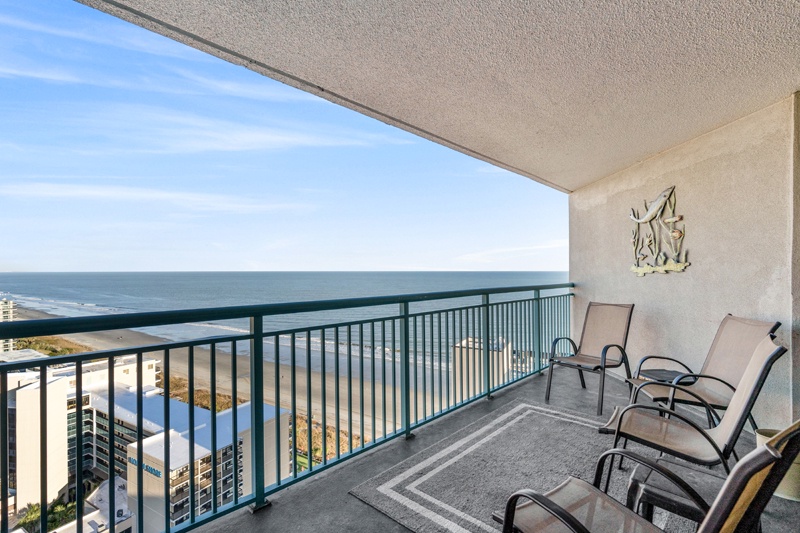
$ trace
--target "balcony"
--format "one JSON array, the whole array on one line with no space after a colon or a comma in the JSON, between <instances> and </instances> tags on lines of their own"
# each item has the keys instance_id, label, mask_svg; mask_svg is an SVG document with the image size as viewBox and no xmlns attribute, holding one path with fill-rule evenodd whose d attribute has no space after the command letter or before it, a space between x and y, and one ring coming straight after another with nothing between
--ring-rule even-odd
<instances>
[{"instance_id":1,"label":"balcony","mask_svg":"<svg viewBox=\"0 0 800 533\"><path fill-rule=\"evenodd\" d=\"M131 427L134 438L128 450L128 495L142 532L196 528L249 528L267 531L301 531L323 529L333 524L345 531L406 531L405 527L351 495L348 491L486 415L501 411L516 401L543 404L545 382L541 377L550 340L569 333L571 284L563 284L260 306L21 322L0 325L0 336L47 335L248 317L252 326L249 333L111 350L0 365L0 416L7 411L9 375L34 365L49 384L37 390L43 407L58 389L58 377L49 370L74 365L77 388L82 388L82 366L89 361L107 362L107 384L89 389L91 409L113 413ZM344 310L366 307L373 316L356 321L325 322L292 331L263 331L263 318L279 314ZM574 375L556 373L554 406L593 417L597 387L580 388ZM800 508L781 500L771 504L765 520L765 531L789 531L789 516ZM137 387L120 387L114 380L116 359L133 354L136 359ZM61 437L49 434L37 444L42 466L37 475L48 491L60 482L47 476L47 463L55 457L48 445ZM189 515L178 525L153 518L153 502L166 508L183 500ZM611 379L606 392L606 405L627 404L627 388L620 382ZM146 357L162 361L160 388L143 382ZM170 397L170 376L183 375L189 382L187 402ZM240 473L232 503L221 497L231 486L230 471ZM98 459L106 457L105 450L122 443L114 434L108 443L98 443ZM237 408L218 409L219 394L229 394ZM55 412L41 407L36 414L42 428ZM754 447L751 435L740 439L740 455ZM81 501L84 472L76 473L76 498ZM253 516L238 509L264 507L270 499L271 508ZM0 446L0 472L8 469L6 446ZM503 503L486 501L485 519ZM239 443L240 451L223 461L233 441ZM612 446L609 438L592 433L591 439ZM8 434L7 420L2 420L0 444ZM76 447L87 444L85 434L74 436ZM208 404L199 405L203 389L208 388ZM112 472L106 461L98 460L108 477ZM159 478L159 484L145 483L145 476ZM7 496L7 483L1 484L0 498ZM3 512L2 533L9 525ZM537 446L534 430L530 446Z\"/></svg>"}]
</instances>

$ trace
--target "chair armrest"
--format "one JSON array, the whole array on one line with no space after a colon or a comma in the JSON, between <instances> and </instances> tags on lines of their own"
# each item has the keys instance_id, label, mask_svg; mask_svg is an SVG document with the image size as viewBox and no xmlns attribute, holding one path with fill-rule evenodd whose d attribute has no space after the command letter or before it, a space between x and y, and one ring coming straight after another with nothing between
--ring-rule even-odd
<instances>
[{"instance_id":1,"label":"chair armrest","mask_svg":"<svg viewBox=\"0 0 800 533\"><path fill-rule=\"evenodd\" d=\"M676 363L681 366L689 373L693 372L689 367L680 361L676 359L668 357L655 355L649 355L642 358L638 363L634 377L638 379L644 362L651 359L666 360Z\"/></svg>"},{"instance_id":2,"label":"chair armrest","mask_svg":"<svg viewBox=\"0 0 800 533\"><path fill-rule=\"evenodd\" d=\"M616 448L604 452L599 458L596 467L594 482L594 486L599 489L602 480L606 459L613 456L618 455L624 457L644 466L664 477L678 487L686 496L706 514L711 506L684 480L676 474L650 459L625 449Z\"/></svg>"},{"instance_id":3,"label":"chair armrest","mask_svg":"<svg viewBox=\"0 0 800 533\"><path fill-rule=\"evenodd\" d=\"M577 346L571 338L567 337L559 337L554 339L551 345L550 359L554 358L555 354L556 347L559 341L563 340L567 340L571 345L573 349L573 354L577 354L578 350Z\"/></svg>"},{"instance_id":4,"label":"chair armrest","mask_svg":"<svg viewBox=\"0 0 800 533\"><path fill-rule=\"evenodd\" d=\"M682 380L686 378L704 379L708 379L716 381L721 383L728 387L731 391L735 392L735 387L726 381L718 377L706 374L694 373L686 373L678 376L673 380L673 384L679 385Z\"/></svg>"},{"instance_id":5,"label":"chair armrest","mask_svg":"<svg viewBox=\"0 0 800 533\"><path fill-rule=\"evenodd\" d=\"M557 504L545 496L528 489L524 489L514 493L507 501L503 523L503 533L513 533L514 529L513 523L517 505L517 501L521 498L527 499L535 503L556 518L570 530L575 533L591 533L584 525L568 512Z\"/></svg>"},{"instance_id":6,"label":"chair armrest","mask_svg":"<svg viewBox=\"0 0 800 533\"><path fill-rule=\"evenodd\" d=\"M622 432L623 438L626 433L620 431L623 419L626 413L637 409L655 411L659 413L668 415L684 422L691 427L707 440L719 457L726 474L730 474L730 469L722 452L708 433L695 422L675 411L655 405L636 404L632 404L623 408L619 414L615 431L615 438L619 438Z\"/></svg>"},{"instance_id":7,"label":"chair armrest","mask_svg":"<svg viewBox=\"0 0 800 533\"><path fill-rule=\"evenodd\" d=\"M666 387L671 389L668 399L668 410L674 410L674 395L677 389L693 397L701 403L710 415L716 426L720 421L720 417L709 403L704 399L689 388L675 383L649 381L640 384L634 388L631 397L631 403L636 403L638 397L638 393L643 389L649 386L659 386Z\"/></svg>"},{"instance_id":8,"label":"chair armrest","mask_svg":"<svg viewBox=\"0 0 800 533\"><path fill-rule=\"evenodd\" d=\"M614 348L618 349L621 354L620 364L625 364L628 377L630 377L630 372L628 366L628 362L627 355L625 349L621 345L613 344L609 344L604 347L601 353L600 360L601 367L604 368L606 367L606 363L607 353L609 349Z\"/></svg>"}]
</instances>

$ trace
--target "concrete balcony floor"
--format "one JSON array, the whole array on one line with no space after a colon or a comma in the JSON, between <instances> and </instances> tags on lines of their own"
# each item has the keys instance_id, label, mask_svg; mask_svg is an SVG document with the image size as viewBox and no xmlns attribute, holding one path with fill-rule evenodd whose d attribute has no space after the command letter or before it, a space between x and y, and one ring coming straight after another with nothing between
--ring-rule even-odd
<instances>
[{"instance_id":1,"label":"concrete balcony floor","mask_svg":"<svg viewBox=\"0 0 800 533\"><path fill-rule=\"evenodd\" d=\"M355 487L441 440L456 431L516 399L525 400L534 399L543 403L546 384L546 374L529 378L497 393L493 400L481 400L417 429L413 440L399 438L309 479L287 488L271 497L272 505L254 514L241 510L221 518L200 529L204 532L246 533L299 532L329 532L398 533L410 530L348 493ZM576 372L566 369L559 369L554 374L551 404L591 415L595 413L598 387L597 375L586 375L587 388L581 390ZM796 531L796 520L800 513L800 504L773 497L762 519L764 533ZM615 379L607 379L604 414L610 416L614 405L627 405L627 386ZM755 447L754 435L744 432L737 446L740 456ZM510 493L522 487L508 487Z\"/></svg>"}]
</instances>

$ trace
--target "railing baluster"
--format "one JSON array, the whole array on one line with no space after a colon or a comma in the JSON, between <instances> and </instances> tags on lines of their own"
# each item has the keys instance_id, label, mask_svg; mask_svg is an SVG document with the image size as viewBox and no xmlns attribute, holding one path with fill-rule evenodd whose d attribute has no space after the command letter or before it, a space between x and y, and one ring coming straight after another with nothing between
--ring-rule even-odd
<instances>
[{"instance_id":1,"label":"railing baluster","mask_svg":"<svg viewBox=\"0 0 800 533\"><path fill-rule=\"evenodd\" d=\"M321 346L320 350L321 356L321 373L320 377L321 381L321 396L320 401L321 409L322 431L322 463L323 465L327 464L327 394L326 387L327 383L326 362L325 330L323 327L320 331L320 340Z\"/></svg>"},{"instance_id":2,"label":"railing baluster","mask_svg":"<svg viewBox=\"0 0 800 533\"><path fill-rule=\"evenodd\" d=\"M364 332L363 323L359 323L359 328L359 419L360 423L359 425L360 447L363 449L366 444L365 433L365 426L364 413L365 409L364 394Z\"/></svg>"},{"instance_id":3,"label":"railing baluster","mask_svg":"<svg viewBox=\"0 0 800 533\"><path fill-rule=\"evenodd\" d=\"M429 313L429 331L430 363L430 406L431 416L436 415L435 402L435 382L434 341L435 341L434 328L433 313Z\"/></svg>"},{"instance_id":4,"label":"railing baluster","mask_svg":"<svg viewBox=\"0 0 800 533\"><path fill-rule=\"evenodd\" d=\"M8 515L9 511L8 505L9 491L9 436L8 413L8 375L6 371L0 371L0 533L8 533L9 525ZM82 515L77 518L82 520Z\"/></svg>"},{"instance_id":5,"label":"railing baluster","mask_svg":"<svg viewBox=\"0 0 800 533\"><path fill-rule=\"evenodd\" d=\"M197 500L196 493L197 487L196 482L197 470L195 466L195 429L196 425L195 414L195 398L194 391L195 383L194 346L189 346L188 359L188 397L189 409L188 413L189 425L189 470L190 492L189 496L190 500L190 523L194 523L197 513ZM141 461L136 474L141 471Z\"/></svg>"},{"instance_id":6,"label":"railing baluster","mask_svg":"<svg viewBox=\"0 0 800 533\"><path fill-rule=\"evenodd\" d=\"M451 365L451 355L453 344L450 334L450 329L449 325L452 317L454 322L454 314L451 312L446 312L445 317L445 334L446 340L445 344L446 354L446 382L445 386L446 388L445 395L447 403L447 409L449 410L452 404L450 393L451 389L451 377L452 372ZM455 331L455 327L453 327L453 331Z\"/></svg>"},{"instance_id":7,"label":"railing baluster","mask_svg":"<svg viewBox=\"0 0 800 533\"><path fill-rule=\"evenodd\" d=\"M234 339L232 343L231 358L231 386L232 400L234 407L232 413L232 431L233 473L233 501L235 505L238 504L239 496L239 448L238 425L238 366L237 343Z\"/></svg>"},{"instance_id":8,"label":"railing baluster","mask_svg":"<svg viewBox=\"0 0 800 533\"><path fill-rule=\"evenodd\" d=\"M393 434L397 432L398 428L397 421L397 397L396 393L397 385L396 381L397 365L396 357L397 347L396 339L398 338L396 333L397 329L396 319L391 321L392 327L392 402L392 420Z\"/></svg>"},{"instance_id":9,"label":"railing baluster","mask_svg":"<svg viewBox=\"0 0 800 533\"><path fill-rule=\"evenodd\" d=\"M534 371L540 371L542 367L541 363L543 358L542 349L541 313L540 291L534 289L533 315L532 319L533 335L533 343L535 367Z\"/></svg>"},{"instance_id":10,"label":"railing baluster","mask_svg":"<svg viewBox=\"0 0 800 533\"><path fill-rule=\"evenodd\" d=\"M290 337L290 355L291 359L290 363L291 371L291 408L292 430L292 474L293 478L297 478L297 450L298 446L297 437L297 397L296 362L296 336L293 332Z\"/></svg>"},{"instance_id":11,"label":"railing baluster","mask_svg":"<svg viewBox=\"0 0 800 533\"><path fill-rule=\"evenodd\" d=\"M136 353L136 388L137 392L136 403L136 414L137 428L136 432L137 456L136 474L137 478L137 518L136 522L139 533L144 533L144 486L143 475L144 471L143 418L143 353L140 351ZM110 462L114 461L115 453L113 449L109 449L109 456ZM192 402L191 390L192 384L190 379L190 407ZM190 458L194 447L190 445Z\"/></svg>"},{"instance_id":12,"label":"railing baluster","mask_svg":"<svg viewBox=\"0 0 800 533\"><path fill-rule=\"evenodd\" d=\"M489 294L482 294L482 343L483 347L482 354L482 369L483 381L482 385L487 398L491 398L492 378L490 354L491 350L491 344L490 323L489 316L490 310L489 306L490 298Z\"/></svg>"},{"instance_id":13,"label":"railing baluster","mask_svg":"<svg viewBox=\"0 0 800 533\"><path fill-rule=\"evenodd\" d=\"M375 372L376 368L375 363L375 322L370 322L371 368L370 372L371 382L371 429L372 443L375 443L376 439L376 393Z\"/></svg>"},{"instance_id":14,"label":"railing baluster","mask_svg":"<svg viewBox=\"0 0 800 533\"><path fill-rule=\"evenodd\" d=\"M348 431L348 450L351 454L353 450L353 409L352 386L352 367L353 363L352 358L352 326L348 325L347 328L347 359L348 363L347 368L347 397Z\"/></svg>"},{"instance_id":15,"label":"railing baluster","mask_svg":"<svg viewBox=\"0 0 800 533\"><path fill-rule=\"evenodd\" d=\"M76 481L75 485L76 511L76 533L83 533L84 498L83 491L83 392L83 365L82 361L77 361L75 373L76 405ZM115 512L109 512L110 519L114 521ZM1 483L8 479L4 477ZM113 478L111 481L113 485Z\"/></svg>"},{"instance_id":16,"label":"railing baluster","mask_svg":"<svg viewBox=\"0 0 800 533\"><path fill-rule=\"evenodd\" d=\"M250 318L251 349L250 354L251 410L252 458L253 470L252 474L254 501L250 510L255 511L262 508L268 504L265 497L265 486L264 477L265 473L264 454L265 443L264 430L264 374L263 345L264 341L263 328L263 316L255 315Z\"/></svg>"},{"instance_id":17,"label":"railing baluster","mask_svg":"<svg viewBox=\"0 0 800 533\"><path fill-rule=\"evenodd\" d=\"M170 411L170 349L164 350L164 359L162 365L162 370L163 408L164 429L163 433L164 465L163 481L164 489L164 529L165 533L169 533L172 525L171 522L172 509L171 500L171 449L170 444L171 440L170 435L171 428Z\"/></svg>"},{"instance_id":18,"label":"railing baluster","mask_svg":"<svg viewBox=\"0 0 800 533\"><path fill-rule=\"evenodd\" d=\"M47 457L47 366L43 363L40 367L39 383L40 395L39 415L40 419L40 463L39 467L40 481L40 532L44 532L48 531L47 522L48 506L47 481L47 467L48 469Z\"/></svg>"},{"instance_id":19,"label":"railing baluster","mask_svg":"<svg viewBox=\"0 0 800 533\"><path fill-rule=\"evenodd\" d=\"M307 429L307 457L308 465L307 472L313 471L313 442L312 438L313 430L313 406L312 402L313 398L312 389L311 352L311 337L310 330L307 330L305 338L306 344L306 367L305 371L306 375L306 407Z\"/></svg>"},{"instance_id":20,"label":"railing baluster","mask_svg":"<svg viewBox=\"0 0 800 533\"><path fill-rule=\"evenodd\" d=\"M273 420L275 429L274 441L275 449L275 485L280 486L282 482L281 461L281 417L280 413L281 409L281 396L280 339L279 335L274 335L274 416Z\"/></svg>"},{"instance_id":21,"label":"railing baluster","mask_svg":"<svg viewBox=\"0 0 800 533\"><path fill-rule=\"evenodd\" d=\"M402 429L407 439L412 437L411 428L410 375L409 324L409 305L406 301L400 304L400 339L401 361L401 415Z\"/></svg>"},{"instance_id":22,"label":"railing baluster","mask_svg":"<svg viewBox=\"0 0 800 533\"><path fill-rule=\"evenodd\" d=\"M218 465L217 452L218 454L217 439L217 407L216 366L216 343L211 343L210 348L210 412L211 418L210 422L211 438L211 464L212 482L211 486L212 506L212 513L216 513L218 508L218 491L217 484L219 480L217 472ZM232 408L236 408L235 403Z\"/></svg>"},{"instance_id":23,"label":"railing baluster","mask_svg":"<svg viewBox=\"0 0 800 533\"><path fill-rule=\"evenodd\" d=\"M477 345L478 341L481 337L478 327L479 321L477 316L479 309L475 307L471 307L472 332L472 336L475 341L473 344L473 356L472 360L473 364L473 374L472 379L473 389L473 393L472 397L477 397L483 394L478 392L483 386L480 374L479 376L480 362L482 356L479 352Z\"/></svg>"},{"instance_id":24,"label":"railing baluster","mask_svg":"<svg viewBox=\"0 0 800 533\"><path fill-rule=\"evenodd\" d=\"M422 351L421 356L421 363L422 383L421 387L422 393L422 418L423 420L427 418L427 406L426 363L426 332L424 315L420 317L421 333L421 345ZM417 321L415 316L415 331L416 329ZM417 340L415 337L415 348L417 344Z\"/></svg>"},{"instance_id":25,"label":"railing baluster","mask_svg":"<svg viewBox=\"0 0 800 533\"><path fill-rule=\"evenodd\" d=\"M413 405L414 421L415 425L419 421L418 400L419 400L418 396L419 384L417 356L418 356L418 329L417 318L415 315L410 325L411 331L411 337L410 339L413 345L412 359L413 379Z\"/></svg>"},{"instance_id":26,"label":"railing baluster","mask_svg":"<svg viewBox=\"0 0 800 533\"><path fill-rule=\"evenodd\" d=\"M340 432L341 434L340 405L340 362L339 327L337 326L334 330L334 343L335 347L334 370L334 375L335 419L335 445L336 449L335 454L336 459L340 458L341 443Z\"/></svg>"},{"instance_id":27,"label":"railing baluster","mask_svg":"<svg viewBox=\"0 0 800 533\"><path fill-rule=\"evenodd\" d=\"M387 423L386 400L386 321L381 321L381 355L382 353L381 363L382 403L381 401L382 409L382 435L384 439L387 437Z\"/></svg>"},{"instance_id":28,"label":"railing baluster","mask_svg":"<svg viewBox=\"0 0 800 533\"><path fill-rule=\"evenodd\" d=\"M443 395L442 368L442 312L437 313L438 331L438 410L440 413L444 411L442 393Z\"/></svg>"},{"instance_id":29,"label":"railing baluster","mask_svg":"<svg viewBox=\"0 0 800 533\"><path fill-rule=\"evenodd\" d=\"M107 474L109 480L114 480L116 475L115 460L115 434L114 430L115 424L115 361L113 356L109 356L107 361L108 385L108 428L107 432L109 448ZM116 516L116 491L115 482L111 481L108 485L108 494L109 510L113 510ZM116 529L116 520L110 520L109 525L109 533L114 533ZM136 495L137 501L142 498L143 492L141 487L137 487L137 491Z\"/></svg>"}]
</instances>

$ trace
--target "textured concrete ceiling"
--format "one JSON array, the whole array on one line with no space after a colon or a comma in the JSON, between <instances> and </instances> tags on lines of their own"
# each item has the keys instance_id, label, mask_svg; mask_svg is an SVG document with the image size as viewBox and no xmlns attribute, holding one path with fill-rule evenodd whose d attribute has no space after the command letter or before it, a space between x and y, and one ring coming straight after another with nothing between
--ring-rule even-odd
<instances>
[{"instance_id":1,"label":"textured concrete ceiling","mask_svg":"<svg viewBox=\"0 0 800 533\"><path fill-rule=\"evenodd\" d=\"M775 102L800 89L800 3L795 1L665 0L587 2L562 0L497 1L284 0L79 0L87 4L345 106L564 191L572 191Z\"/></svg>"}]
</instances>

